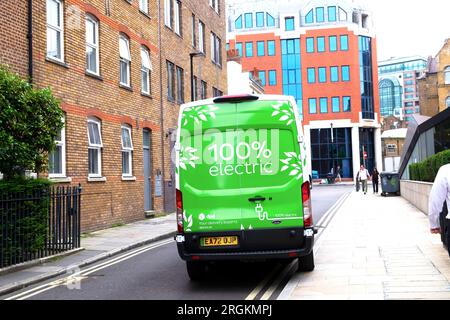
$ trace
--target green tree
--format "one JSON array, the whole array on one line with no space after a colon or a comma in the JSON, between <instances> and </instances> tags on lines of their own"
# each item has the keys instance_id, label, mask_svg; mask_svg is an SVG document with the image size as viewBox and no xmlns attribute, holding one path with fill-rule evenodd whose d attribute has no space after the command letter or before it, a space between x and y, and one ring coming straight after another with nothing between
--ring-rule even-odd
<instances>
[{"instance_id":1,"label":"green tree","mask_svg":"<svg viewBox=\"0 0 450 320\"><path fill-rule=\"evenodd\" d=\"M22 174L27 170L32 170L40 173L45 167L48 161L48 153L55 149L55 138L63 127L63 113L59 102L48 88L39 90L35 89L27 82L9 71L6 67L0 66L0 170L4 175L4 179L11 179Z\"/></svg>"}]
</instances>

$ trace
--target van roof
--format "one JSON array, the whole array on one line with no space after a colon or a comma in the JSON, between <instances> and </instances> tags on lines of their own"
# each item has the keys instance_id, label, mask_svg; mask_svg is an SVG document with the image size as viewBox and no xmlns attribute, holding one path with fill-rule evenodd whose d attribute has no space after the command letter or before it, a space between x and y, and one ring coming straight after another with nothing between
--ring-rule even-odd
<instances>
[{"instance_id":1,"label":"van roof","mask_svg":"<svg viewBox=\"0 0 450 320\"><path fill-rule=\"evenodd\" d=\"M252 94L252 96L254 96L258 97L258 101L268 101L272 100L279 101L287 101L291 102L292 105L296 105L296 103L294 97L290 96L282 95L264 95ZM194 107L202 105L211 104L215 104L214 99L218 98L219 97L214 97L214 98L196 101L183 104L180 107L180 111L181 111L186 108L190 107Z\"/></svg>"}]
</instances>

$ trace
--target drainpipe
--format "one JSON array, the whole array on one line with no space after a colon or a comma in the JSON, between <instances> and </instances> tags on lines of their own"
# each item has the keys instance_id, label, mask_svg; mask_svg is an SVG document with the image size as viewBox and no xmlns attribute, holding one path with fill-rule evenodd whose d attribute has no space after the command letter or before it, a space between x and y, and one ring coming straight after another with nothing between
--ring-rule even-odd
<instances>
[{"instance_id":1,"label":"drainpipe","mask_svg":"<svg viewBox=\"0 0 450 320\"><path fill-rule=\"evenodd\" d=\"M28 0L28 32L27 36L28 42L28 73L29 83L32 84L33 82L33 8L32 1L34 0Z\"/></svg>"},{"instance_id":2,"label":"drainpipe","mask_svg":"<svg viewBox=\"0 0 450 320\"><path fill-rule=\"evenodd\" d=\"M163 207L164 212L166 208L166 200L165 177L165 137L164 120L163 97L163 74L162 70L163 66L162 49L162 41L161 36L162 38L161 21L161 0L158 0L157 4L158 4L157 12L158 12L157 16L158 26L158 36L159 58L160 70L159 74L160 94L160 121L161 139L162 161L162 185Z\"/></svg>"}]
</instances>

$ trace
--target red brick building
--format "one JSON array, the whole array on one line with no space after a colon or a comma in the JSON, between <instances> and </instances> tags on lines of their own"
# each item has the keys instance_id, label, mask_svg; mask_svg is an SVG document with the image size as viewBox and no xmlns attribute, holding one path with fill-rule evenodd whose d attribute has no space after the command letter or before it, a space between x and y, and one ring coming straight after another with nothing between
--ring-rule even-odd
<instances>
[{"instance_id":1,"label":"red brick building","mask_svg":"<svg viewBox=\"0 0 450 320\"><path fill-rule=\"evenodd\" d=\"M265 86L266 93L283 94L295 97L304 126L305 137L310 147L308 151L309 167L322 178L339 166L344 178L353 178L360 164L364 162L370 171L376 166L382 166L381 149L380 110L379 104L376 38L371 21L371 13L365 8L352 1L330 1L288 2L251 0L244 2L231 0L228 4L227 37L227 48L240 50L242 58L242 64L245 70L257 68Z\"/></svg>"},{"instance_id":2,"label":"red brick building","mask_svg":"<svg viewBox=\"0 0 450 320\"><path fill-rule=\"evenodd\" d=\"M82 231L100 229L114 224L142 219L145 212L172 212L174 207L173 184L174 178L171 174L170 133L175 129L179 103L190 101L190 75L189 53L198 51L192 39L198 36L198 29L192 29L193 15L203 22L203 34L204 55L202 69L194 74L197 81L206 83L204 98L213 96L213 92L226 91L226 71L220 67L219 51L210 50L211 33L215 34L214 42L221 50L221 39L225 39L224 1L130 0L43 0L1 1L0 6L0 62L24 78L30 79L36 88L50 87L65 111L65 128L58 139L58 149L50 158L48 177L56 183L82 185ZM174 73L168 74L168 60L174 65Z\"/></svg>"}]
</instances>

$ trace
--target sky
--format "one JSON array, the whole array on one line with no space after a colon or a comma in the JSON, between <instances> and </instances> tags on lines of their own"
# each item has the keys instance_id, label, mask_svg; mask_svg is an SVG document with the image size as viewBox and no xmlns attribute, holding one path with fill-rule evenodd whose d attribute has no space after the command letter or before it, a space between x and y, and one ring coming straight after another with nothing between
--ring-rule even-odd
<instances>
[{"instance_id":1,"label":"sky","mask_svg":"<svg viewBox=\"0 0 450 320\"><path fill-rule=\"evenodd\" d=\"M359 0L367 5L372 12L377 39L378 53L378 60L384 60L393 57L402 57L416 55L427 57L430 56L435 56L442 47L446 39L450 37L450 1L446 0Z\"/></svg>"}]
</instances>

